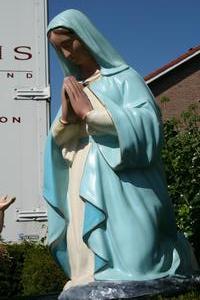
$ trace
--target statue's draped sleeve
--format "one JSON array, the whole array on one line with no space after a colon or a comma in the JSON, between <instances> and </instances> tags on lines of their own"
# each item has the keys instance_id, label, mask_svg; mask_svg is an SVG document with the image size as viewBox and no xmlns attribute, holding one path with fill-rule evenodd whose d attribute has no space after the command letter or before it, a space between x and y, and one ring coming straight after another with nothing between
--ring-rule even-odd
<instances>
[{"instance_id":1,"label":"statue's draped sleeve","mask_svg":"<svg viewBox=\"0 0 200 300\"><path fill-rule=\"evenodd\" d=\"M99 145L99 148L105 158L112 168L116 169L129 168L142 168L149 167L156 159L161 149L163 140L162 133L162 126L160 120L159 110L154 101L153 96L143 79L135 72L126 71L120 74L122 78L125 73L129 73L127 77L124 78L120 81L116 80L111 84L116 85L115 90L120 90L121 98L115 98L115 96L108 92L107 94L102 95L100 91L94 87L94 91L101 99L105 101L107 108L111 115L115 126L118 138L118 142L114 142L112 147L106 147L103 145Z\"/></svg>"}]
</instances>

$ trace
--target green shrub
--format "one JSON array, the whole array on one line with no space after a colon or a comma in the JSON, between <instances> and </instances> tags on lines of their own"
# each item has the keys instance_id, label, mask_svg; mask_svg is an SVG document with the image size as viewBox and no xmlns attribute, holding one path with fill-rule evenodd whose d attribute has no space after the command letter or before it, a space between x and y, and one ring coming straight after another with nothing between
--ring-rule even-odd
<instances>
[{"instance_id":1,"label":"green shrub","mask_svg":"<svg viewBox=\"0 0 200 300\"><path fill-rule=\"evenodd\" d=\"M10 278L11 272L11 259L7 250L5 246L4 245L0 245L0 290L2 295L8 296L10 295L11 283L11 276Z\"/></svg>"},{"instance_id":2,"label":"green shrub","mask_svg":"<svg viewBox=\"0 0 200 300\"><path fill-rule=\"evenodd\" d=\"M65 276L58 266L55 263L52 257L49 252L48 247L41 244L32 243L28 242L24 242L19 244L0 244L0 295L6 297L25 295L42 294L54 292L61 291L66 280Z\"/></svg>"},{"instance_id":3,"label":"green shrub","mask_svg":"<svg viewBox=\"0 0 200 300\"><path fill-rule=\"evenodd\" d=\"M11 295L19 295L22 293L23 285L22 287L21 275L22 273L25 256L28 250L32 248L32 244L27 242L24 242L20 244L7 244L7 246L6 247L8 252L11 259L11 274L10 272L11 280L11 289L10 291Z\"/></svg>"},{"instance_id":4,"label":"green shrub","mask_svg":"<svg viewBox=\"0 0 200 300\"><path fill-rule=\"evenodd\" d=\"M24 243L20 244L0 244L0 267L1 265L0 272L0 285L1 295L8 296L17 295L21 294L22 290L21 276L22 272L24 259L27 249L31 247L32 246L28 243Z\"/></svg>"},{"instance_id":5,"label":"green shrub","mask_svg":"<svg viewBox=\"0 0 200 300\"><path fill-rule=\"evenodd\" d=\"M200 258L199 252L200 246L200 222L199 218L200 212L200 191L199 187L200 177L200 134L199 125L200 117L198 113L198 107L195 105L191 105L187 112L183 112L179 120L173 119L166 121L164 125L165 145L162 153L167 179L169 193L174 205L177 224L181 231L183 231L195 248L196 256Z\"/></svg>"},{"instance_id":6,"label":"green shrub","mask_svg":"<svg viewBox=\"0 0 200 300\"><path fill-rule=\"evenodd\" d=\"M22 275L23 290L23 294L25 295L44 294L52 292L61 291L66 281L66 277L65 276L55 263L50 254L48 248L42 245L36 245L30 250L29 250L25 257Z\"/></svg>"}]
</instances>

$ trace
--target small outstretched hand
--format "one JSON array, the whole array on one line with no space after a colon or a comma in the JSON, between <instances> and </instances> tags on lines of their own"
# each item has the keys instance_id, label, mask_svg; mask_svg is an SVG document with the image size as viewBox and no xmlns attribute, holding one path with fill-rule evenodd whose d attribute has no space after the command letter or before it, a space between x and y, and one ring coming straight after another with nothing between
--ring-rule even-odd
<instances>
[{"instance_id":1,"label":"small outstretched hand","mask_svg":"<svg viewBox=\"0 0 200 300\"><path fill-rule=\"evenodd\" d=\"M0 211L3 211L7 209L16 199L17 198L13 197L3 196L5 197L0 197Z\"/></svg>"},{"instance_id":2,"label":"small outstretched hand","mask_svg":"<svg viewBox=\"0 0 200 300\"><path fill-rule=\"evenodd\" d=\"M83 85L78 82L75 78L74 76L69 76L64 79L64 84L63 82L64 88L69 97L69 100L72 108L74 112L79 118L83 120L88 112L92 110L93 108L87 96L84 92L83 89Z\"/></svg>"}]
</instances>

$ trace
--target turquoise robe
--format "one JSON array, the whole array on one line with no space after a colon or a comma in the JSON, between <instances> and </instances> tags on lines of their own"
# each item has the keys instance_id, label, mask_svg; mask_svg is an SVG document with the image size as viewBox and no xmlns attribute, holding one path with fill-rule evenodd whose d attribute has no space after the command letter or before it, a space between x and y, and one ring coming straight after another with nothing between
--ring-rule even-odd
<instances>
[{"instance_id":1,"label":"turquoise robe","mask_svg":"<svg viewBox=\"0 0 200 300\"><path fill-rule=\"evenodd\" d=\"M149 89L142 78L135 71L120 60L112 66L108 66L91 50L101 66L101 77L90 85L90 89L102 102L111 116L116 129L117 135L90 136L91 146L85 164L80 187L80 196L85 203L84 227L82 235L85 242L94 254L95 260L94 279L99 280L145 280L178 274L179 275L187 275L192 273L191 253L189 245L183 234L177 233L176 225L171 202L167 191L167 187L160 154L163 142L162 127L159 110ZM60 150L50 133L47 140L45 156L44 196L48 203L49 243L52 252L56 260L62 267L69 278L71 273L69 264L66 240L66 234L69 222L69 211L67 195L68 177L68 167L63 158ZM74 28L65 21L61 18L57 17L50 26L50 30L61 25L70 28ZM61 57L61 64L65 63Z\"/></svg>"}]
</instances>

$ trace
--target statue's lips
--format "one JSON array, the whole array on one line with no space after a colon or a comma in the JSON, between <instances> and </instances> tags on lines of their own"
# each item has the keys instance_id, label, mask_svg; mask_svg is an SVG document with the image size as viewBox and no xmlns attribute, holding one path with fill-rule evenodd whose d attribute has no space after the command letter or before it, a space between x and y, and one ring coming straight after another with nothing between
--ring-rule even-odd
<instances>
[{"instance_id":1,"label":"statue's lips","mask_svg":"<svg viewBox=\"0 0 200 300\"><path fill-rule=\"evenodd\" d=\"M66 58L70 61L75 62L76 60L73 56L69 56Z\"/></svg>"},{"instance_id":2,"label":"statue's lips","mask_svg":"<svg viewBox=\"0 0 200 300\"><path fill-rule=\"evenodd\" d=\"M70 56L66 58L68 60L76 65L80 64L79 63L79 59L75 57Z\"/></svg>"}]
</instances>

